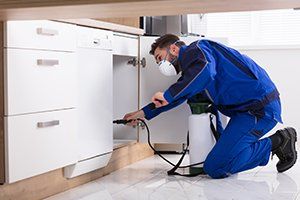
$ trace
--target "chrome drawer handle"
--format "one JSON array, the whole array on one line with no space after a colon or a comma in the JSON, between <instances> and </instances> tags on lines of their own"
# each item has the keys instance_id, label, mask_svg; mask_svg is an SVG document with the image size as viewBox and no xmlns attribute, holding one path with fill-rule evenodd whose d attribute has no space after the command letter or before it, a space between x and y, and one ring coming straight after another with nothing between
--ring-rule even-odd
<instances>
[{"instance_id":1,"label":"chrome drawer handle","mask_svg":"<svg viewBox=\"0 0 300 200\"><path fill-rule=\"evenodd\" d=\"M50 66L59 65L59 60L44 59L38 59L37 61L37 65L42 66Z\"/></svg>"},{"instance_id":2,"label":"chrome drawer handle","mask_svg":"<svg viewBox=\"0 0 300 200\"><path fill-rule=\"evenodd\" d=\"M37 30L37 34L41 35L50 36L54 36L59 34L59 32L57 30L53 29L39 28L35 29Z\"/></svg>"},{"instance_id":3,"label":"chrome drawer handle","mask_svg":"<svg viewBox=\"0 0 300 200\"><path fill-rule=\"evenodd\" d=\"M56 126L60 124L60 121L58 120L51 120L53 121L42 122L38 122L37 125L38 128L43 128L47 127Z\"/></svg>"}]
</instances>

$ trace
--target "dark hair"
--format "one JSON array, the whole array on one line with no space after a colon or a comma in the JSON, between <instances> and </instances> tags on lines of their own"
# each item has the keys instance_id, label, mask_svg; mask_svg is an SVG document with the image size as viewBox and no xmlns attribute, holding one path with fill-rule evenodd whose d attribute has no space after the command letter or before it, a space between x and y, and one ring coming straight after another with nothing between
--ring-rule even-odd
<instances>
[{"instance_id":1,"label":"dark hair","mask_svg":"<svg viewBox=\"0 0 300 200\"><path fill-rule=\"evenodd\" d=\"M155 50L159 47L160 48L164 48L169 46L177 41L179 41L175 44L180 47L181 46L186 44L182 41L180 41L179 37L173 34L166 34L156 39L154 43L151 46L151 51L150 49L149 54L154 55Z\"/></svg>"}]
</instances>

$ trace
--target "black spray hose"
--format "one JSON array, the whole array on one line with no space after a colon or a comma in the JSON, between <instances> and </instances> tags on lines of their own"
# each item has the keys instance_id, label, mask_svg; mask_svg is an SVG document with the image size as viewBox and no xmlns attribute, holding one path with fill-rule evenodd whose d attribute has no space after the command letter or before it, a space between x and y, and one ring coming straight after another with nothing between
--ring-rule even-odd
<instances>
[{"instance_id":1,"label":"black spray hose","mask_svg":"<svg viewBox=\"0 0 300 200\"><path fill-rule=\"evenodd\" d=\"M174 167L177 166L163 156L153 147L151 143L150 132L149 128L145 120L138 118L139 119L135 119L140 122L146 127L147 133L147 140L148 144L153 151L160 157L168 163ZM134 120L127 120L122 119L118 120L114 120L113 123L116 124L122 124L126 125L126 124L131 122ZM188 165L182 166L178 166L178 168L186 168L191 167L205 163L203 162L205 161L197 163L196 163ZM184 156L185 154L188 150L189 144L189 136L187 133L187 146L184 150L184 154L183 152ZM180 158L183 159L183 158L184 157Z\"/></svg>"}]
</instances>

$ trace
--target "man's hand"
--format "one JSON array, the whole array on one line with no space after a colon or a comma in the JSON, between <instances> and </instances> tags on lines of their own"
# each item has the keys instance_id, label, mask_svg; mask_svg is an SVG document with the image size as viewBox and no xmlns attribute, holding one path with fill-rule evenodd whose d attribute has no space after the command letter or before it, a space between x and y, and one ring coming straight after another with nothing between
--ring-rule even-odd
<instances>
[{"instance_id":1,"label":"man's hand","mask_svg":"<svg viewBox=\"0 0 300 200\"><path fill-rule=\"evenodd\" d=\"M136 119L139 118L143 119L145 116L144 112L142 111L144 110L140 110L126 114L123 118L123 119L128 120L132 120L131 122L126 124L127 125L132 126L136 126L138 122Z\"/></svg>"},{"instance_id":2,"label":"man's hand","mask_svg":"<svg viewBox=\"0 0 300 200\"><path fill-rule=\"evenodd\" d=\"M166 100L163 95L165 93L159 92L158 92L152 97L151 101L155 104L156 108L157 108L168 105L169 104Z\"/></svg>"}]
</instances>

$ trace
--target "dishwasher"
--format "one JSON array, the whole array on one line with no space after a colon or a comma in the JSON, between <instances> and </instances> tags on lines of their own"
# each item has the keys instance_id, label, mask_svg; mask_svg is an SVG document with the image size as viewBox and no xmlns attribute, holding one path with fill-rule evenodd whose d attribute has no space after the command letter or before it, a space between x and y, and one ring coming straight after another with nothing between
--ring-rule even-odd
<instances>
[{"instance_id":1,"label":"dishwasher","mask_svg":"<svg viewBox=\"0 0 300 200\"><path fill-rule=\"evenodd\" d=\"M112 45L113 32L99 29L77 26L77 48L76 52L78 72L78 83L77 114L78 142L77 146L78 154L78 162L72 165L65 167L64 172L64 176L67 178L72 178L80 175L103 167L107 165L113 150L113 128L112 124L113 110L113 68Z\"/></svg>"}]
</instances>

